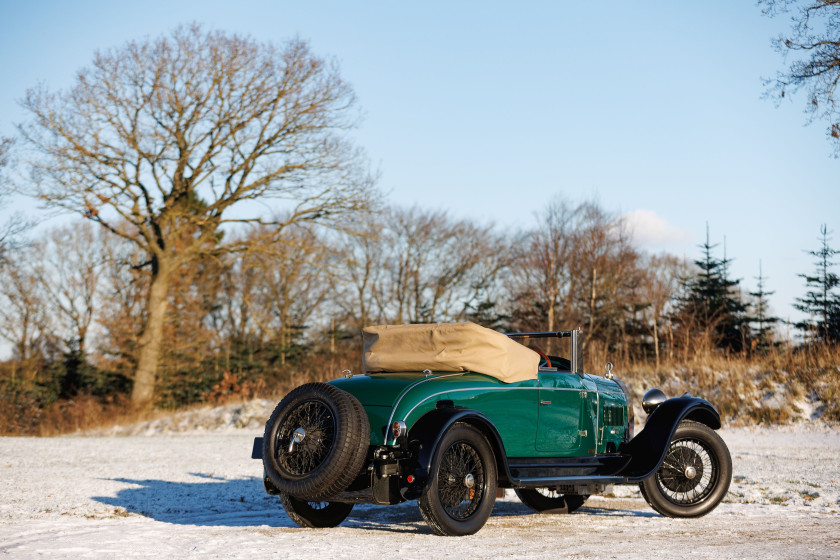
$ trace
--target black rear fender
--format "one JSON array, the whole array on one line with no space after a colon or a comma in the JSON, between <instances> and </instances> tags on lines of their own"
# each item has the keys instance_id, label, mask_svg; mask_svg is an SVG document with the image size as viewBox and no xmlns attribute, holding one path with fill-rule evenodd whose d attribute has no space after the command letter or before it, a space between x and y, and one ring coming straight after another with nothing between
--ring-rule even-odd
<instances>
[{"instance_id":1,"label":"black rear fender","mask_svg":"<svg viewBox=\"0 0 840 560\"><path fill-rule=\"evenodd\" d=\"M645 427L631 440L620 449L621 453L630 456L631 460L619 475L627 478L629 482L637 482L645 479L652 474L660 467L677 426L684 420L690 420L704 424L715 430L721 427L720 414L708 401L696 397L684 396L666 400L649 415Z\"/></svg>"}]
</instances>

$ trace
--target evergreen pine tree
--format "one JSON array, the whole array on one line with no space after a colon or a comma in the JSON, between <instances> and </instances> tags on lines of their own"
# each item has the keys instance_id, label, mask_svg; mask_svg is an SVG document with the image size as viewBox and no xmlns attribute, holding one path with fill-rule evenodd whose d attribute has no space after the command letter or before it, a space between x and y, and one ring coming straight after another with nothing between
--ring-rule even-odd
<instances>
[{"instance_id":1,"label":"evergreen pine tree","mask_svg":"<svg viewBox=\"0 0 840 560\"><path fill-rule=\"evenodd\" d=\"M754 343L757 348L762 349L771 346L771 336L773 327L780 319L769 314L767 298L776 291L765 291L765 282L767 278L763 276L761 261L759 263L759 274L756 278L757 282L757 290L748 293L755 298L755 303L753 304L754 316L748 321L753 324L757 324L757 328L753 328L752 333Z\"/></svg>"},{"instance_id":2,"label":"evergreen pine tree","mask_svg":"<svg viewBox=\"0 0 840 560\"><path fill-rule=\"evenodd\" d=\"M840 284L840 276L830 271L836 263L832 260L840 251L833 249L829 246L830 237L826 224L822 224L820 229L822 246L819 250L807 252L816 258L815 264L817 268L813 275L799 274L806 281L806 285L809 289L803 298L797 298L793 307L809 315L808 319L795 323L796 327L805 332L806 336L814 341L829 342L840 342L840 296L834 291Z\"/></svg>"},{"instance_id":3,"label":"evergreen pine tree","mask_svg":"<svg viewBox=\"0 0 840 560\"><path fill-rule=\"evenodd\" d=\"M682 293L677 299L677 309L673 319L685 329L693 329L692 336L706 336L714 347L740 352L749 338L747 307L735 293L740 284L740 280L730 280L726 274L731 258L716 259L713 255L713 249L718 246L710 244L707 224L706 242L700 246L703 252L702 258L693 262L699 269L697 274L683 280L682 285Z\"/></svg>"}]
</instances>

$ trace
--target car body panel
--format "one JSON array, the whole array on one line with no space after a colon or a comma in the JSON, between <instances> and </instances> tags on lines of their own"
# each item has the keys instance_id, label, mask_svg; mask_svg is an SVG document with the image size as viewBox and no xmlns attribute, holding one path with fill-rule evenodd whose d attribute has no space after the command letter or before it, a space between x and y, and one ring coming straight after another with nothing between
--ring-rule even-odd
<instances>
[{"instance_id":1,"label":"car body panel","mask_svg":"<svg viewBox=\"0 0 840 560\"><path fill-rule=\"evenodd\" d=\"M423 416L442 405L480 410L497 426L501 433L508 453L529 454L534 453L534 438L537 422L537 405L539 390L536 380L507 384L486 375L468 372L464 373L413 374L407 373L382 373L337 379L331 383L355 396L368 412L371 429L371 445L395 445L394 437L387 428L395 421L404 421L409 429ZM373 417L369 408L373 404L383 403L391 400L391 412L384 425L378 409ZM373 388L380 384L387 394L378 394Z\"/></svg>"},{"instance_id":2,"label":"car body panel","mask_svg":"<svg viewBox=\"0 0 840 560\"><path fill-rule=\"evenodd\" d=\"M574 457L603 453L609 446L614 452L625 437L624 426L611 425L605 430L604 405L608 406L608 419L627 418L626 410L615 411L626 406L624 394L614 381L544 367L538 379L511 383L505 383L486 375L475 373L381 373L340 378L330 383L354 395L367 411L371 428L371 445L396 445L389 426L397 421L403 421L409 430L420 418L439 407L446 406L480 411L497 429L507 457Z\"/></svg>"}]
</instances>

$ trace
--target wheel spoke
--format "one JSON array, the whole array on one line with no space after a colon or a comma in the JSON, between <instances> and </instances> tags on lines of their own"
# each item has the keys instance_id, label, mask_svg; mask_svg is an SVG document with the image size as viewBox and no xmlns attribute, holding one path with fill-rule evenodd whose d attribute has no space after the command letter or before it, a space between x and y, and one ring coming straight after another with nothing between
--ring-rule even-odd
<instances>
[{"instance_id":1,"label":"wheel spoke","mask_svg":"<svg viewBox=\"0 0 840 560\"><path fill-rule=\"evenodd\" d=\"M712 490L717 476L717 466L710 451L702 442L692 439L683 439L672 442L661 467L655 476L659 487L666 498L676 504L683 505L690 505L699 503L708 497Z\"/></svg>"},{"instance_id":2,"label":"wheel spoke","mask_svg":"<svg viewBox=\"0 0 840 560\"><path fill-rule=\"evenodd\" d=\"M461 441L454 444L447 449L442 458L438 475L438 495L441 504L448 515L457 520L464 520L474 513L482 501L485 482L484 470L476 450L465 442ZM467 486L468 476L473 480L472 487Z\"/></svg>"},{"instance_id":3,"label":"wheel spoke","mask_svg":"<svg viewBox=\"0 0 840 560\"><path fill-rule=\"evenodd\" d=\"M291 411L284 420L277 433L277 439L275 447L278 465L292 477L305 475L318 467L328 455L332 445L336 427L332 411L323 402L316 400L310 400L300 404ZM304 435L301 440L294 440L296 430L302 430Z\"/></svg>"}]
</instances>

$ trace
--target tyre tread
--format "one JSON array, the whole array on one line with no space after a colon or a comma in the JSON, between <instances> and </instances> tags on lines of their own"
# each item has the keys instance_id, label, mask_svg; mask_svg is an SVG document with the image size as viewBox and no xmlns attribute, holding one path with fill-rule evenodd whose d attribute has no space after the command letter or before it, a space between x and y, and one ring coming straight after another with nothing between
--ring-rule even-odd
<instances>
[{"instance_id":1,"label":"tyre tread","mask_svg":"<svg viewBox=\"0 0 840 560\"><path fill-rule=\"evenodd\" d=\"M289 495L281 492L279 496L282 505L290 519L295 523L301 527L308 528L326 528L335 527L345 520L353 508L353 504L348 504L332 502L328 503L329 512L305 512L296 501L300 501Z\"/></svg>"},{"instance_id":2,"label":"tyre tread","mask_svg":"<svg viewBox=\"0 0 840 560\"><path fill-rule=\"evenodd\" d=\"M433 461L434 474L431 475L426 488L417 503L422 517L435 534L442 536L461 536L473 534L480 530L486 522L493 508L495 502L497 483L496 463L492 448L483 434L468 424L456 423L447 432L442 439ZM485 502L481 504L473 519L462 521L450 519L442 507L437 496L437 472L439 468L441 459L439 454L453 443L461 440L466 441L475 447L477 452L482 456L486 473ZM458 433L463 434L457 438Z\"/></svg>"},{"instance_id":3,"label":"tyre tread","mask_svg":"<svg viewBox=\"0 0 840 560\"><path fill-rule=\"evenodd\" d=\"M716 486L705 500L697 504L688 506L675 504L666 499L661 493L656 482L656 472L639 484L641 493L646 502L657 512L664 516L686 518L700 517L714 510L727 493L732 477L732 465L730 453L725 443L716 432L704 424L689 420L685 420L680 423L674 435L674 440L686 432L693 431L697 434L702 434L697 438L705 438L705 442L710 446L712 452L716 453L719 471Z\"/></svg>"},{"instance_id":4,"label":"tyre tread","mask_svg":"<svg viewBox=\"0 0 840 560\"><path fill-rule=\"evenodd\" d=\"M295 388L278 404L266 424L263 455L265 469L272 483L281 491L297 498L309 501L322 501L343 491L353 482L361 470L366 457L369 444L369 425L366 413L355 397L327 383L308 383ZM274 437L285 416L299 403L312 398L328 403L336 418L336 432L334 436L334 447L324 461L306 477L292 480L282 477L274 459Z\"/></svg>"}]
</instances>

